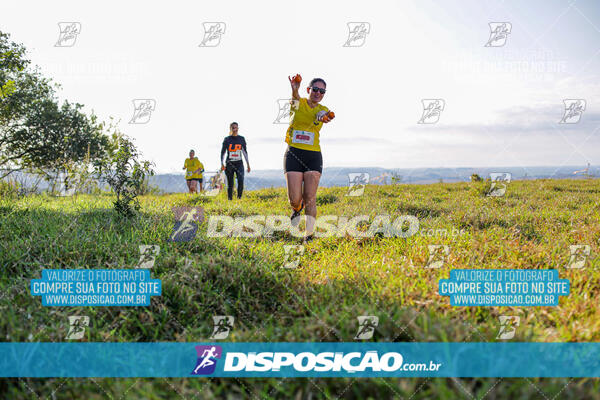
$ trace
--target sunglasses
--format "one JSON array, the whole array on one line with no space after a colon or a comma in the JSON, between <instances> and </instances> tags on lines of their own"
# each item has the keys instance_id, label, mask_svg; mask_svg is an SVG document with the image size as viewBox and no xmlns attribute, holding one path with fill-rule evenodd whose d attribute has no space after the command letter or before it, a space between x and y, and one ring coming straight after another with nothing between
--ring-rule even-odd
<instances>
[{"instance_id":1,"label":"sunglasses","mask_svg":"<svg viewBox=\"0 0 600 400\"><path fill-rule=\"evenodd\" d=\"M312 91L316 92L320 92L321 94L325 94L326 90L326 89L319 88L315 86L311 87Z\"/></svg>"}]
</instances>

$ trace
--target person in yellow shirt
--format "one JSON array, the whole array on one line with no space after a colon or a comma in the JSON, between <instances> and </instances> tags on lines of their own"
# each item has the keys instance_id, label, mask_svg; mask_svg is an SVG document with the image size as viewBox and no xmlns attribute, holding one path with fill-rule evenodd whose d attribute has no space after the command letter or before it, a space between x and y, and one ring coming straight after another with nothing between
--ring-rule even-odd
<instances>
[{"instance_id":1,"label":"person in yellow shirt","mask_svg":"<svg viewBox=\"0 0 600 400\"><path fill-rule=\"evenodd\" d=\"M293 210L291 217L292 226L299 226L301 212L304 207L307 217L306 228L305 242L313 238L314 226L316 219L316 194L322 171L323 163L320 144L320 130L323 124L334 118L334 114L326 107L320 104L326 91L326 82L320 78L313 79L307 87L308 98L301 98L298 92L301 80L301 76L297 75L292 78L288 77L292 90L292 97L290 111L292 118L286 133L285 141L288 145L283 162L284 172L286 179L289 202Z\"/></svg>"},{"instance_id":2,"label":"person in yellow shirt","mask_svg":"<svg viewBox=\"0 0 600 400\"><path fill-rule=\"evenodd\" d=\"M183 169L186 170L186 182L190 193L197 193L197 182L199 183L200 191L203 191L203 183L202 174L204 171L204 167L202 163L195 157L195 153L193 149L189 153L189 157L185 160Z\"/></svg>"}]
</instances>

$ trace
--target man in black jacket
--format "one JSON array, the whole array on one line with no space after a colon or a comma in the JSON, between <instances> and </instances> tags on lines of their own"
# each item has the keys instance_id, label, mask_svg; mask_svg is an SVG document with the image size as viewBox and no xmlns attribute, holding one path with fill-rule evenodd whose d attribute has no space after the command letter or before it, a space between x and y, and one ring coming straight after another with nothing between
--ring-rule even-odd
<instances>
[{"instance_id":1,"label":"man in black jacket","mask_svg":"<svg viewBox=\"0 0 600 400\"><path fill-rule=\"evenodd\" d=\"M230 135L224 139L221 151L221 170L225 170L225 174L227 178L228 186L227 194L229 200L232 200L233 192L234 174L236 174L237 182L237 197L241 198L243 190L244 170L242 155L245 158L247 166L247 172L251 171L248 158L246 142L243 136L238 135L238 126L237 122L232 122L230 125ZM224 155L228 155L224 161Z\"/></svg>"}]
</instances>

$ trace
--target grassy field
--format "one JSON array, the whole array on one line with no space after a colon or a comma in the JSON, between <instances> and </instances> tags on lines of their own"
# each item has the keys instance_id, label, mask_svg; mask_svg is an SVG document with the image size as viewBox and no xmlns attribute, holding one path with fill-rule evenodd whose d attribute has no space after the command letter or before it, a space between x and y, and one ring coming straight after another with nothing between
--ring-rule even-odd
<instances>
[{"instance_id":1,"label":"grassy field","mask_svg":"<svg viewBox=\"0 0 600 400\"><path fill-rule=\"evenodd\" d=\"M464 183L421 185L368 186L363 197L346 197L346 187L318 190L319 215L347 216L388 214L393 217L412 214L420 220L419 233L407 238L319 238L308 243L298 269L282 268L285 245L301 243L299 239L282 233L272 238L207 238L205 220L193 241L185 243L166 242L174 226L173 206L203 206L206 215L246 216L290 213L284 188L247 192L242 200L227 201L223 193L213 198L184 194L141 197L142 211L135 219L124 221L112 209L113 196L101 195L3 197L0 202L0 312L0 336L3 341L66 341L69 315L87 315L91 320L83 341L144 342L161 341L206 342L212 331L212 315L234 315L234 327L226 341L353 341L359 315L377 315L380 320L372 341L409 341L493 342L499 332L499 315L520 315L521 323L513 341L565 342L600 341L599 273L600 217L598 180L541 180L511 182L504 197L485 197L485 183ZM345 379L22 379L0 379L0 397L9 399L50 398L54 399L275 398L470 399L597 398L600 387L597 379L429 379L425 378ZM29 280L40 278L42 268L135 268L139 259L139 245L161 245L151 277L162 279L163 293L148 307L42 307L40 298L29 295ZM559 307L451 307L448 298L439 296L437 282L455 268L559 268L560 277L571 280L571 295L561 298ZM571 244L591 245L591 256L584 270L565 269ZM441 269L423 269L430 244L450 245L450 255Z\"/></svg>"}]
</instances>

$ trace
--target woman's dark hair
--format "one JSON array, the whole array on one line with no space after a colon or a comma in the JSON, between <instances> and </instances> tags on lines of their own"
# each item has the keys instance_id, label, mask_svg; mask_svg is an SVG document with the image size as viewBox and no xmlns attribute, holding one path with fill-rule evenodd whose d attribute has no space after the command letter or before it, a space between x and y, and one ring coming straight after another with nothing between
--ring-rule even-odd
<instances>
[{"instance_id":1,"label":"woman's dark hair","mask_svg":"<svg viewBox=\"0 0 600 400\"><path fill-rule=\"evenodd\" d=\"M312 79L309 85L309 87L311 87L315 84L314 83L318 82L322 82L325 86L326 88L326 82L321 78L315 78L313 79Z\"/></svg>"}]
</instances>

